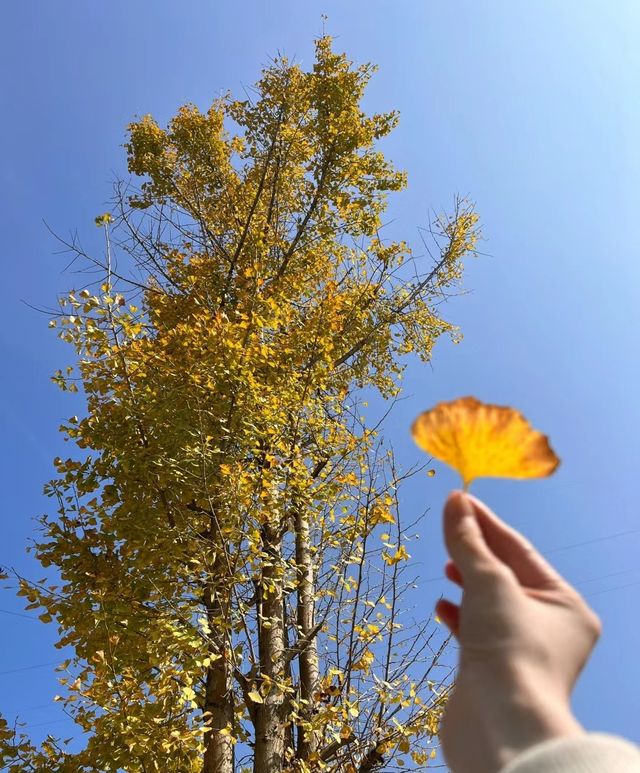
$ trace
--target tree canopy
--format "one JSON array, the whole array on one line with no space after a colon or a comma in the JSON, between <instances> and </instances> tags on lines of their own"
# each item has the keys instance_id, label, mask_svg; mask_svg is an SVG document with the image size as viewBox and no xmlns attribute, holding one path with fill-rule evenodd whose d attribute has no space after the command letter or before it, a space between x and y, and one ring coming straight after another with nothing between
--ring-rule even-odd
<instances>
[{"instance_id":1,"label":"tree canopy","mask_svg":"<svg viewBox=\"0 0 640 773\"><path fill-rule=\"evenodd\" d=\"M163 129L150 115L131 123L126 147L130 172L141 184L117 183L112 211L96 219L105 232L106 258L91 257L75 241L69 246L88 263L87 285L63 296L52 324L75 351L74 365L53 378L63 390L82 390L87 410L60 428L78 450L55 461L56 477L45 487L57 510L43 518L34 552L52 578L40 584L20 579L20 593L60 628L59 646L73 652L61 668L61 702L87 736L84 748L71 750L52 736L38 747L4 723L0 730L0 748L9 771L107 772L370 771L392 762L426 766L447 692L433 671L440 652L430 648L428 623L405 626L402 603L409 557L397 491L404 477L377 424L368 426L360 407L370 389L389 399L397 398L408 353L428 361L437 338L458 331L437 312L437 303L461 278L463 257L475 251L478 215L463 200L432 224L436 256L414 257L406 242L383 239L381 226L388 193L401 190L407 181L376 146L397 124L396 112L366 115L360 103L374 67L354 65L322 36L309 72L281 57L274 59L245 100L222 96L205 112L186 104Z\"/></svg>"}]
</instances>

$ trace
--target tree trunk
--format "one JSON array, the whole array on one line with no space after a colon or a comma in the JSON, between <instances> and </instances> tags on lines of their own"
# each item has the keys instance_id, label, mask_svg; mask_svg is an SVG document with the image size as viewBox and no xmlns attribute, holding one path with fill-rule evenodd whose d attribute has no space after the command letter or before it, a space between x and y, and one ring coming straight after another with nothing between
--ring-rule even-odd
<instances>
[{"instance_id":1,"label":"tree trunk","mask_svg":"<svg viewBox=\"0 0 640 773\"><path fill-rule=\"evenodd\" d=\"M296 511L295 533L296 543L297 581L297 622L300 636L306 642L310 636L315 624L314 572L311 545L309 521L302 505ZM300 698L307 702L303 715L310 720L312 716L313 695L319 679L319 669L316 637L314 636L306 645L299 655ZM304 760L317 749L318 741L317 734L307 731L301 728L298 743L297 757Z\"/></svg>"},{"instance_id":2,"label":"tree trunk","mask_svg":"<svg viewBox=\"0 0 640 773\"><path fill-rule=\"evenodd\" d=\"M375 748L368 751L361 762L357 773L370 773L377 769L381 769L381 767L384 763L384 756L378 753Z\"/></svg>"},{"instance_id":3,"label":"tree trunk","mask_svg":"<svg viewBox=\"0 0 640 773\"><path fill-rule=\"evenodd\" d=\"M207 715L206 726L211 728L204 736L205 749L203 762L202 773L234 773L234 749L230 733L233 729L234 716L233 709L233 698L229 660L228 633L222 622L229 619L230 610L228 600L221 600L220 593L226 593L225 589L215 588L215 583L210 583L205 590L204 597L210 630L210 640L208 654L215 658L207 669L205 694L204 711ZM212 576L215 577L217 571L222 569L216 560Z\"/></svg>"},{"instance_id":4,"label":"tree trunk","mask_svg":"<svg viewBox=\"0 0 640 773\"><path fill-rule=\"evenodd\" d=\"M233 726L233 705L228 673L228 665L225 657L211 665L207 672L205 706L205 711L212 714L206 724L212 729L204 735L205 749L202 772L207 773L233 773L234 765L233 746L230 735L221 733L225 728L227 733Z\"/></svg>"},{"instance_id":5,"label":"tree trunk","mask_svg":"<svg viewBox=\"0 0 640 773\"><path fill-rule=\"evenodd\" d=\"M256 703L254 773L279 773L284 767L285 731L285 694L278 685L284 681L285 655L283 620L283 581L281 561L281 539L278 528L267 524L263 528L263 551L268 556L264 559L260 585L262 618L259 622L260 677L263 688L263 703Z\"/></svg>"}]
</instances>

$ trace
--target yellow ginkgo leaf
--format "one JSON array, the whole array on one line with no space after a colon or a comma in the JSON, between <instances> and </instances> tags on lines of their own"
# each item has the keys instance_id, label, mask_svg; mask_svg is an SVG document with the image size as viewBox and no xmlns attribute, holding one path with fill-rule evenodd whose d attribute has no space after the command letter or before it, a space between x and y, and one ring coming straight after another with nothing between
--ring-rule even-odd
<instances>
[{"instance_id":1,"label":"yellow ginkgo leaf","mask_svg":"<svg viewBox=\"0 0 640 773\"><path fill-rule=\"evenodd\" d=\"M550 446L547 436L533 429L524 416L514 408L483 403L473 397L465 397L453 401L440 403L430 410L423 412L412 425L412 436L420 448L456 469L462 476L465 491L473 480L479 477L505 477L521 479L550 476L557 468L560 461Z\"/></svg>"},{"instance_id":2,"label":"yellow ginkgo leaf","mask_svg":"<svg viewBox=\"0 0 640 773\"><path fill-rule=\"evenodd\" d=\"M400 545L397 551L392 555L383 550L382 557L385 562L390 565L395 565L401 561L410 559L411 556L408 553L404 545Z\"/></svg>"},{"instance_id":3,"label":"yellow ginkgo leaf","mask_svg":"<svg viewBox=\"0 0 640 773\"><path fill-rule=\"evenodd\" d=\"M355 671L363 671L368 674L375 659L374 654L367 648L363 653L359 659L352 664L352 669Z\"/></svg>"}]
</instances>

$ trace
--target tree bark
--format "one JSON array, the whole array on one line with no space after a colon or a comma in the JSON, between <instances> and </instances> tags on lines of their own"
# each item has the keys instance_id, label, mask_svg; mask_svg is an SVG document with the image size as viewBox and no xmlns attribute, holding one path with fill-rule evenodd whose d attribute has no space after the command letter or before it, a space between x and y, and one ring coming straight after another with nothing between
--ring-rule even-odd
<instances>
[{"instance_id":1,"label":"tree bark","mask_svg":"<svg viewBox=\"0 0 640 773\"><path fill-rule=\"evenodd\" d=\"M309 638L308 643L299 654L300 698L307 702L302 715L309 720L312 716L313 696L319 679L319 669L316 637L311 634L315 624L314 571L311 549L311 540L308 516L301 505L296 509L295 528L297 576L297 622L300 636L305 639ZM317 749L318 741L317 734L300 728L297 755L299 759L305 759Z\"/></svg>"},{"instance_id":2,"label":"tree bark","mask_svg":"<svg viewBox=\"0 0 640 773\"><path fill-rule=\"evenodd\" d=\"M284 767L285 733L285 695L280 685L284 682L285 662L285 641L283 623L283 575L281 563L281 537L277 526L266 524L263 528L263 550L266 555L263 565L260 585L262 617L259 621L259 639L260 675L263 688L263 703L256 703L254 773L279 773Z\"/></svg>"},{"instance_id":3,"label":"tree bark","mask_svg":"<svg viewBox=\"0 0 640 773\"><path fill-rule=\"evenodd\" d=\"M365 755L360 764L358 769L358 773L370 773L376 769L380 769L384 762L384 756L379 753L376 749L376 747L372 747Z\"/></svg>"},{"instance_id":4,"label":"tree bark","mask_svg":"<svg viewBox=\"0 0 640 773\"><path fill-rule=\"evenodd\" d=\"M229 731L233 731L234 711L227 631L222 622L229 619L230 610L228 600L221 599L220 593L227 590L214 587L216 582L210 582L205 589L204 598L210 630L208 653L213 659L207 670L206 679L204 711L206 715L206 727L211 728L204 736L205 749L203 762L202 773L234 773L234 748ZM215 561L212 576L216 577L217 572L222 570Z\"/></svg>"},{"instance_id":5,"label":"tree bark","mask_svg":"<svg viewBox=\"0 0 640 773\"><path fill-rule=\"evenodd\" d=\"M207 773L233 773L234 765L233 746L230 735L219 732L233 727L233 704L229 682L228 665L224 656L220 661L213 663L207 671L205 702L205 711L211 715L206 724L211 730L205 734L205 749L202 772Z\"/></svg>"}]
</instances>

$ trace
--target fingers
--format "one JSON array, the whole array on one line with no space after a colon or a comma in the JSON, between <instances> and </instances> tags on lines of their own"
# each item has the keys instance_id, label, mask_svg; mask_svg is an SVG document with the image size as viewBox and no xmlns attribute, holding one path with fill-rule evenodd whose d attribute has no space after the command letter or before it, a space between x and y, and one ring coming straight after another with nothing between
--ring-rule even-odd
<instances>
[{"instance_id":1,"label":"fingers","mask_svg":"<svg viewBox=\"0 0 640 773\"><path fill-rule=\"evenodd\" d=\"M444 536L447 549L465 582L474 576L499 563L485 541L482 530L479 525L474 506L465 493L458 491L453 491L448 497L444 510Z\"/></svg>"},{"instance_id":2,"label":"fingers","mask_svg":"<svg viewBox=\"0 0 640 773\"><path fill-rule=\"evenodd\" d=\"M493 554L504 564L510 568L522 585L531 588L541 588L556 587L564 582L563 578L521 534L506 524L482 502L468 493L466 496L474 512L485 543Z\"/></svg>"},{"instance_id":3,"label":"fingers","mask_svg":"<svg viewBox=\"0 0 640 773\"><path fill-rule=\"evenodd\" d=\"M447 599L440 599L436 604L436 613L449 629L453 635L457 638L459 634L460 616L460 607Z\"/></svg>"},{"instance_id":4,"label":"fingers","mask_svg":"<svg viewBox=\"0 0 640 773\"><path fill-rule=\"evenodd\" d=\"M449 560L445 565L444 571L446 578L458 585L458 586L463 587L463 579L462 575L460 571L453 561Z\"/></svg>"}]
</instances>

